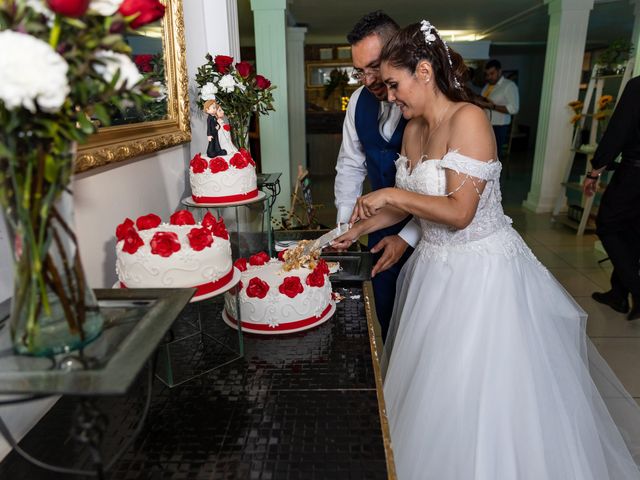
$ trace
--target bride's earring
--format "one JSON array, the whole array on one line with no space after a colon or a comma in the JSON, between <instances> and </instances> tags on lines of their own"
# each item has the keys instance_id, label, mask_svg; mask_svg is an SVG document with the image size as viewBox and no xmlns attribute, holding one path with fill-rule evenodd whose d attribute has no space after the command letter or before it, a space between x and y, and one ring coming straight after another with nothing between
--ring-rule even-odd
<instances>
[{"instance_id":1,"label":"bride's earring","mask_svg":"<svg viewBox=\"0 0 640 480\"><path fill-rule=\"evenodd\" d=\"M425 83L428 83L430 81L430 77L427 77L425 81Z\"/></svg>"}]
</instances>

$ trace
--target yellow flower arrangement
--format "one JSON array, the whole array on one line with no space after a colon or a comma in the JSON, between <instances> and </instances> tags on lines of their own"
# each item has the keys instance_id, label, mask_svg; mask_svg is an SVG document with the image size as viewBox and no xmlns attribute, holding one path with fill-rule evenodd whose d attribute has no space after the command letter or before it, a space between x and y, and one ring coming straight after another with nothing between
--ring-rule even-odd
<instances>
[{"instance_id":1,"label":"yellow flower arrangement","mask_svg":"<svg viewBox=\"0 0 640 480\"><path fill-rule=\"evenodd\" d=\"M577 114L576 114L572 117L570 122L575 125L583 116L583 115L579 113Z\"/></svg>"},{"instance_id":2,"label":"yellow flower arrangement","mask_svg":"<svg viewBox=\"0 0 640 480\"><path fill-rule=\"evenodd\" d=\"M609 95L602 95L598 102L598 108L599 110L603 110L606 106L612 102L613 102L613 96Z\"/></svg>"}]
</instances>

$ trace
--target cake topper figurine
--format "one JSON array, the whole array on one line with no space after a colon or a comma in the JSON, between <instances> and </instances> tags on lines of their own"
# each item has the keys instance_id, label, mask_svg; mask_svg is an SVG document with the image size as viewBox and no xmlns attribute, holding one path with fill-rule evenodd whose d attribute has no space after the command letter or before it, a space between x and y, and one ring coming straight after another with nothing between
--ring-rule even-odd
<instances>
[{"instance_id":1,"label":"cake topper figurine","mask_svg":"<svg viewBox=\"0 0 640 480\"><path fill-rule=\"evenodd\" d=\"M204 102L204 112L208 114L207 119L207 140L208 138L207 156L213 158L219 156L223 156L228 154L227 149L222 147L219 136L219 132L223 131L227 134L229 128L224 121L224 112L220 105L213 98Z\"/></svg>"}]
</instances>

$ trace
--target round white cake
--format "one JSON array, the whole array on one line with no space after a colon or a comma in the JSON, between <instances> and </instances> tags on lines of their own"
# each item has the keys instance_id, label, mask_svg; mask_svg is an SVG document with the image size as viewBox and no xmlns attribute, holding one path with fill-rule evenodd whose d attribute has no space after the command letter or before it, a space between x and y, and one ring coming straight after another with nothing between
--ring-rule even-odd
<instances>
[{"instance_id":1,"label":"round white cake","mask_svg":"<svg viewBox=\"0 0 640 480\"><path fill-rule=\"evenodd\" d=\"M329 271L326 263L321 259L313 270L305 267L284 271L282 262L276 259L270 259L265 252L250 257L249 262L244 259L236 260L235 267L242 271L240 283L225 294L225 306L223 317L226 323L237 329L237 305L236 296L239 292L242 330L250 333L269 334L279 334L290 333L308 329L321 324L331 317L335 310L335 303L332 296L332 288L329 278Z\"/></svg>"},{"instance_id":2,"label":"round white cake","mask_svg":"<svg viewBox=\"0 0 640 480\"><path fill-rule=\"evenodd\" d=\"M257 179L255 164L249 152L243 148L231 154L211 158L198 154L190 161L189 175L192 192L192 198L195 203L232 203L251 199L258 196Z\"/></svg>"},{"instance_id":3,"label":"round white cake","mask_svg":"<svg viewBox=\"0 0 640 480\"><path fill-rule=\"evenodd\" d=\"M201 223L196 223L191 213L184 209L173 214L169 223L161 223L161 218L153 214L140 217L134 222L127 218L116 230L117 241L116 248L116 270L121 288L174 288L197 287L193 300L206 298L229 283L233 278L233 268L229 238L223 219L217 220L208 212Z\"/></svg>"}]
</instances>

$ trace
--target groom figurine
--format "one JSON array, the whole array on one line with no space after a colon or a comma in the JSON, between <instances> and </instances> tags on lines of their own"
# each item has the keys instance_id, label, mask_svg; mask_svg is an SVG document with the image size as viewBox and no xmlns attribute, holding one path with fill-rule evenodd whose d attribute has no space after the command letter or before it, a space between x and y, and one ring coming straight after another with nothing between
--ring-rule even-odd
<instances>
[{"instance_id":1,"label":"groom figurine","mask_svg":"<svg viewBox=\"0 0 640 480\"><path fill-rule=\"evenodd\" d=\"M335 191L335 203L338 211L337 223L348 223L357 198L361 195L364 179L368 176L372 190L395 186L395 162L401 149L403 133L406 123L398 106L387 101L387 89L380 75L379 57L384 45L399 28L398 24L382 11L375 11L362 17L347 36L351 48L354 71L353 77L364 84L352 94L349 101L343 127L343 137L336 168ZM376 310L384 341L386 337L393 309L397 278L401 268L413 250L420 236L420 228L416 221L406 221L370 234L368 238L368 246L375 255L376 262L372 272Z\"/></svg>"}]
</instances>

